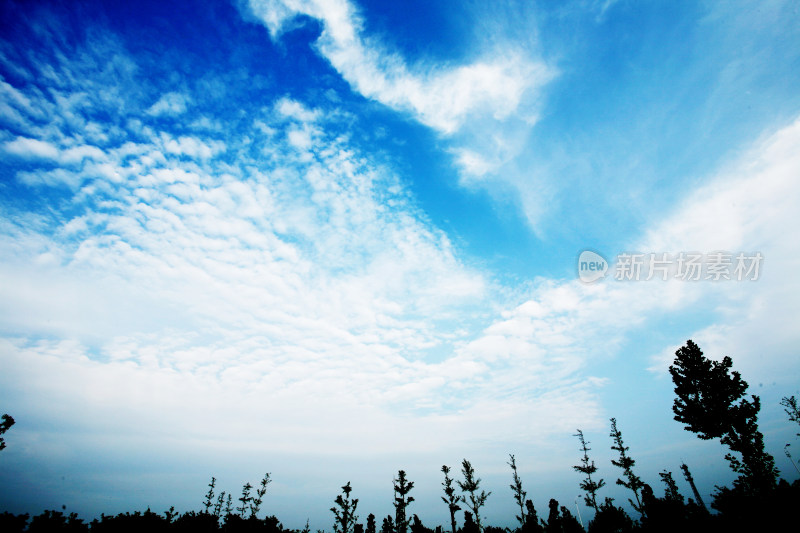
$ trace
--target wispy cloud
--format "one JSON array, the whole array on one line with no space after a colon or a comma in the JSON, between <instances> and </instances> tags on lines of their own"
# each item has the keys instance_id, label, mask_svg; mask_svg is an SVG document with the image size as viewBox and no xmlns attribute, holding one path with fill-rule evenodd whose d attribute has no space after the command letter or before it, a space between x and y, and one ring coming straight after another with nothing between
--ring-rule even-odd
<instances>
[{"instance_id":1,"label":"wispy cloud","mask_svg":"<svg viewBox=\"0 0 800 533\"><path fill-rule=\"evenodd\" d=\"M387 49L378 39L366 36L363 22L354 5L346 0L316 0L305 2L274 0L252 0L249 5L252 11L268 28L273 38L277 39L301 15L317 19L323 24L323 31L316 44L320 52L357 92L398 110L410 112L418 120L444 134L452 134L458 131L469 118L489 117L502 120L519 111L525 93L534 92L551 78L553 72L540 60L531 56L528 50L500 47L485 51L482 59L463 65L410 64L400 55Z\"/></svg>"},{"instance_id":2,"label":"wispy cloud","mask_svg":"<svg viewBox=\"0 0 800 533\"><path fill-rule=\"evenodd\" d=\"M461 64L437 61L433 58L413 62L387 47L377 35L369 35L356 7L348 0L316 0L305 2L277 0L251 0L249 6L252 13L268 28L273 39L280 39L282 32L292 28L299 16L309 16L321 22L323 31L316 42L316 48L351 86L357 92L401 112L405 112L446 137L454 166L464 187L487 192L500 204L508 205L508 189L521 191L518 198L510 202L514 208L521 208L535 231L540 229L540 219L547 210L548 198L541 177L518 165L517 159L522 154L531 131L538 120L542 88L556 76L557 69L542 59L537 48L532 9L511 8L504 3L477 15L486 34L467 46L478 49L475 60ZM523 39L504 39L503 35L527 32Z\"/></svg>"},{"instance_id":3,"label":"wispy cloud","mask_svg":"<svg viewBox=\"0 0 800 533\"><path fill-rule=\"evenodd\" d=\"M725 250L763 253L764 261L761 278L754 282L743 282L723 287L709 287L701 293L699 287L692 287L696 302L714 295L714 310L718 318L693 334L693 338L706 346L711 356L733 355L743 373L758 379L786 375L796 359L794 353L799 338L790 318L799 312L800 283L796 274L800 261L800 245L784 232L800 223L800 216L795 208L800 198L800 188L795 177L800 169L800 118L759 141L717 173L707 184L694 192L669 217L646 233L643 243L653 250ZM654 370L662 371L672 359L673 352L655 356Z\"/></svg>"},{"instance_id":4,"label":"wispy cloud","mask_svg":"<svg viewBox=\"0 0 800 533\"><path fill-rule=\"evenodd\" d=\"M686 197L674 210L649 228L639 240L628 243L628 250L607 251L612 254L630 251L676 254L683 251L761 253L765 259L758 281L687 282L675 280L615 281L613 270L603 283L588 286L576 280L544 282L537 286L529 299L484 331L484 337L470 344L473 350L488 345L487 353L539 361L536 354L549 354L541 363L557 360L567 363L560 370L592 360L614 357L631 336L643 327L659 328L658 321L666 316L691 315L693 324L684 334L705 346L710 357L733 356L739 369L754 379L790 374L796 360L793 349L799 339L790 317L797 316L800 290L796 274L800 252L796 239L787 238L784 230L800 224L800 216L794 207L800 199L800 187L794 177L800 169L800 119L760 140L710 177L707 184ZM664 376L675 350L686 341L682 336L653 356L651 370ZM544 375L558 375L553 368Z\"/></svg>"}]
</instances>

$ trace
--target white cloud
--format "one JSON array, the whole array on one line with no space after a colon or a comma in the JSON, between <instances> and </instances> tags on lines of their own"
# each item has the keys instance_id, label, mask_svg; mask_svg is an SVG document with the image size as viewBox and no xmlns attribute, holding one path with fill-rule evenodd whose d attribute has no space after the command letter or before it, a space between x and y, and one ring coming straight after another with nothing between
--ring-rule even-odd
<instances>
[{"instance_id":1,"label":"white cloud","mask_svg":"<svg viewBox=\"0 0 800 533\"><path fill-rule=\"evenodd\" d=\"M620 347L645 327L662 334L668 331L659 325L662 319L677 319L686 314L703 326L685 332L712 357L733 356L736 368L754 384L764 380L792 387L791 377L797 374L796 346L800 340L794 322L800 311L800 281L796 273L800 264L800 245L786 231L800 225L800 186L795 178L800 170L800 119L755 144L750 150L720 170L707 185L688 195L685 201L629 248L644 252L727 251L750 253L760 251L765 257L758 281L640 281L618 282L611 278L589 285L573 280L566 281L544 280L535 285L527 301L504 313L476 339L465 344L451 364L460 360L492 365L492 372L506 387L532 391L562 379L567 391L570 378L583 374L589 361L609 361L619 356ZM648 360L647 353L636 353L630 364L650 365L652 371L663 377L676 349L687 339L678 337ZM475 372L479 374L490 368L477 366Z\"/></svg>"},{"instance_id":2,"label":"white cloud","mask_svg":"<svg viewBox=\"0 0 800 533\"><path fill-rule=\"evenodd\" d=\"M28 159L42 159L57 160L59 156L59 151L52 143L36 139L17 137L15 140L4 143L3 148L7 153L20 157Z\"/></svg>"},{"instance_id":3,"label":"white cloud","mask_svg":"<svg viewBox=\"0 0 800 533\"><path fill-rule=\"evenodd\" d=\"M30 117L42 119L44 115L44 111L36 106L28 96L1 79L0 80L0 107L0 116L18 125L26 126Z\"/></svg>"},{"instance_id":4,"label":"white cloud","mask_svg":"<svg viewBox=\"0 0 800 533\"><path fill-rule=\"evenodd\" d=\"M278 39L294 18L304 15L319 19L323 25L323 32L317 43L320 52L358 92L395 109L410 112L421 122L445 134L455 134L469 117L490 117L495 120L503 120L518 111L526 93L534 92L552 77L552 72L543 63L520 50L494 48L486 51L484 57L470 64L458 66L410 65L400 56L385 49L382 44L364 35L363 23L354 6L346 0L250 0L250 10L266 25L274 39Z\"/></svg>"},{"instance_id":5,"label":"white cloud","mask_svg":"<svg viewBox=\"0 0 800 533\"><path fill-rule=\"evenodd\" d=\"M320 116L320 112L317 110L309 109L300 102L286 97L279 99L274 106L276 110L281 116L297 120L297 121L307 123L315 122Z\"/></svg>"},{"instance_id":6,"label":"white cloud","mask_svg":"<svg viewBox=\"0 0 800 533\"><path fill-rule=\"evenodd\" d=\"M799 340L792 319L800 313L800 282L796 273L800 264L800 244L786 232L800 224L800 214L796 208L800 199L800 189L796 177L800 171L800 118L793 123L764 139L719 172L709 183L690 195L677 210L644 237L644 245L659 250L725 250L733 252L762 253L764 258L759 279L753 282L728 283L724 288L714 287L717 291L724 290L725 297L715 307L721 319L694 333L692 337L712 357L732 356L738 368L756 379L790 375L796 359L794 348ZM662 371L673 358L676 347L671 347L655 357L653 369Z\"/></svg>"},{"instance_id":7,"label":"white cloud","mask_svg":"<svg viewBox=\"0 0 800 533\"><path fill-rule=\"evenodd\" d=\"M63 151L60 158L61 163L66 165L80 163L87 159L103 162L106 158L104 152L95 146L82 145L69 148Z\"/></svg>"},{"instance_id":8,"label":"white cloud","mask_svg":"<svg viewBox=\"0 0 800 533\"><path fill-rule=\"evenodd\" d=\"M68 212L56 210L4 226L2 234L3 276L18 283L0 287L0 315L15 333L2 339L3 383L15 383L11 396L34 398L25 408L40 414L56 403L65 411L91 413L83 421L93 433L111 433L146 422L156 433L188 439L231 438L214 446L265 450L347 452L356 437L365 450L410 452L473 442L476 423L500 436L539 439L597 415L594 384L574 379L575 360L520 357L519 341L499 356L487 342L470 342L485 322L494 284L482 273L464 264L445 234L427 222L398 178L337 135L337 115L285 97L252 119L251 131L224 138L224 129L195 129L191 135L161 131L151 117L157 106L117 119L127 130L100 138L84 114L92 101L63 90L50 108L48 135L12 144L9 152L46 154L59 168L42 165L16 175L46 199L49 186L69 185ZM454 97L444 115L429 120L456 124L480 102L500 97L483 85L507 67L489 62L430 75L430 90L444 91L447 83L467 83L472 87ZM510 108L495 101L486 113L507 114ZM402 96L419 114L425 104ZM439 442L420 440L419 434L435 435ZM110 102L109 113L126 109ZM533 361L535 365L521 372L519 365ZM514 385L500 394L505 379ZM219 420L213 431L204 421Z\"/></svg>"},{"instance_id":9,"label":"white cloud","mask_svg":"<svg viewBox=\"0 0 800 533\"><path fill-rule=\"evenodd\" d=\"M181 93L171 92L165 94L147 110L147 114L154 116L168 115L175 116L182 114L185 112L190 101L188 97Z\"/></svg>"},{"instance_id":10,"label":"white cloud","mask_svg":"<svg viewBox=\"0 0 800 533\"><path fill-rule=\"evenodd\" d=\"M457 163L466 175L472 177L482 177L491 171L496 167L492 163L486 160L484 156L467 149L462 149L457 155Z\"/></svg>"},{"instance_id":11,"label":"white cloud","mask_svg":"<svg viewBox=\"0 0 800 533\"><path fill-rule=\"evenodd\" d=\"M168 153L176 155L183 155L204 160L215 156L225 150L225 146L222 142L214 140L205 142L195 137L181 136L176 139L162 132L161 139L164 148Z\"/></svg>"},{"instance_id":12,"label":"white cloud","mask_svg":"<svg viewBox=\"0 0 800 533\"><path fill-rule=\"evenodd\" d=\"M465 44L473 59L462 64L428 58L413 62L386 47L378 36L369 35L355 5L347 0L250 0L248 16L253 15L267 27L275 40L298 24L301 16L316 18L322 25L322 32L316 43L316 48L358 93L406 113L445 136L462 186L475 191L488 192L498 204L522 209L533 230L539 231L552 194L541 175L533 174L530 166L518 161L528 148L529 134L539 119L540 94L544 86L557 76L557 69L541 60L535 38L537 31L533 8L497 2L489 9L471 5L481 33L473 41Z\"/></svg>"},{"instance_id":13,"label":"white cloud","mask_svg":"<svg viewBox=\"0 0 800 533\"><path fill-rule=\"evenodd\" d=\"M240 141L154 132L148 142L124 142L102 148L80 143L61 133L57 144L29 139L9 145L20 154L44 150L61 168L42 167L19 173L17 178L47 196L47 187L67 183L73 192L69 214L55 210L34 225L25 219L3 231L4 277L17 283L2 288L4 322L13 326L19 337L6 340L2 358L21 373L13 375L40 392L42 401L68 404L79 410L99 402L96 424L113 424L111 406L125 404L133 419L152 409L171 414L155 424L166 432L173 426L173 416L196 422L201 416L194 406L209 404L208 389L219 391L216 410L238 432L244 419L222 414L239 401L251 406L241 416L263 418L286 428L271 445L276 449L295 449L298 437L311 425L344 448L354 432L376 446L387 444L386 425L403 424L391 411L434 409L426 424L435 425L446 419L466 438L469 432L448 414L452 408L438 398L451 373L464 383L481 377L474 372L483 366L455 360L438 366L425 363L427 349L447 355L455 338L450 320L468 321L478 316L489 284L480 273L463 265L445 235L426 224L395 177L346 145L346 139L326 134L323 112L285 98L254 122L254 128L277 133L271 139L252 133L263 147L253 159L241 154L233 165L214 156ZM328 421L355 412L351 426L331 425ZM395 446L412 446L416 439L410 434ZM457 401L459 407L468 407L479 399ZM52 343L36 340L42 337L63 339ZM150 392L130 400L134 390ZM281 405L295 405L290 416Z\"/></svg>"}]
</instances>

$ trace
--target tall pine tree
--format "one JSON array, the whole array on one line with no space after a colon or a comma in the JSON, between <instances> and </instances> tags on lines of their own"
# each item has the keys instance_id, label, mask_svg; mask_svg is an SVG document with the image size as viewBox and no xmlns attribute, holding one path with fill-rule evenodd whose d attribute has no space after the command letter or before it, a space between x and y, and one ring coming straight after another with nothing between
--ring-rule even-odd
<instances>
[{"instance_id":1,"label":"tall pine tree","mask_svg":"<svg viewBox=\"0 0 800 533\"><path fill-rule=\"evenodd\" d=\"M763 437L757 426L757 415L760 410L760 398L752 394L749 399L744 396L748 386L737 371L731 371L732 361L727 355L720 361L713 361L705 357L697 345L690 340L676 352L676 357L669 369L675 388L676 398L673 405L674 419L685 424L685 429L696 433L699 438L706 440L717 438L732 451L725 456L731 467L739 476L734 482L734 488L746 493L769 491L775 487L777 475L773 457L765 451Z\"/></svg>"}]
</instances>

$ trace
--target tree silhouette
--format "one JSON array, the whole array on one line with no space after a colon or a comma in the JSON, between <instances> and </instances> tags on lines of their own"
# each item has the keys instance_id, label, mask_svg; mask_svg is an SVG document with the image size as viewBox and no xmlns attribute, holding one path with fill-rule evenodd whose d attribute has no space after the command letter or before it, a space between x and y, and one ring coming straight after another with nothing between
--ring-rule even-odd
<instances>
[{"instance_id":1,"label":"tree silhouette","mask_svg":"<svg viewBox=\"0 0 800 533\"><path fill-rule=\"evenodd\" d=\"M634 532L634 522L623 509L614 505L611 498L606 497L604 501L600 506L594 517L590 523L588 529L589 533L603 533L607 532L624 533Z\"/></svg>"},{"instance_id":2,"label":"tree silhouette","mask_svg":"<svg viewBox=\"0 0 800 533\"><path fill-rule=\"evenodd\" d=\"M565 506L560 506L561 516L561 526L563 533L584 533L584 529L580 522L571 513Z\"/></svg>"},{"instance_id":3,"label":"tree silhouette","mask_svg":"<svg viewBox=\"0 0 800 533\"><path fill-rule=\"evenodd\" d=\"M413 519L410 524L410 533L433 533L435 531L425 526L424 525L419 518L418 515L414 514Z\"/></svg>"},{"instance_id":4,"label":"tree silhouette","mask_svg":"<svg viewBox=\"0 0 800 533\"><path fill-rule=\"evenodd\" d=\"M444 474L445 478L443 484L445 496L441 497L442 501L447 504L450 515L452 533L457 533L456 514L462 508L457 504L463 500L463 497L455 494L455 488L453 485L453 479L449 477L450 468L444 464L441 470Z\"/></svg>"},{"instance_id":5,"label":"tree silhouette","mask_svg":"<svg viewBox=\"0 0 800 533\"><path fill-rule=\"evenodd\" d=\"M561 533L562 531L561 518L559 508L559 504L557 500L551 498L548 505L549 509L548 517L547 521L544 525L544 531L547 533Z\"/></svg>"},{"instance_id":6,"label":"tree silhouette","mask_svg":"<svg viewBox=\"0 0 800 533\"><path fill-rule=\"evenodd\" d=\"M330 509L334 515L335 519L333 528L335 533L352 533L358 517L355 513L357 508L358 499L351 499L350 496L352 489L349 480L346 485L342 487L342 494L338 495L335 501L335 506Z\"/></svg>"},{"instance_id":7,"label":"tree silhouette","mask_svg":"<svg viewBox=\"0 0 800 533\"><path fill-rule=\"evenodd\" d=\"M225 515L224 515L226 519L232 515L233 508L232 497L232 496L229 492L227 495L227 499L225 505L224 512L225 510Z\"/></svg>"},{"instance_id":8,"label":"tree silhouette","mask_svg":"<svg viewBox=\"0 0 800 533\"><path fill-rule=\"evenodd\" d=\"M596 497L599 489L605 485L603 478L595 482L592 478L592 474L596 473L597 469L593 461L589 460L588 451L592 450L588 446L589 443L585 440L582 430L578 429L574 436L578 437L581 444L581 450L583 454L580 465L573 466L573 469L587 476L579 485L582 490L586 491L584 498L585 504L589 507L594 508L597 513L599 509Z\"/></svg>"},{"instance_id":9,"label":"tree silhouette","mask_svg":"<svg viewBox=\"0 0 800 533\"><path fill-rule=\"evenodd\" d=\"M212 514L218 519L221 515L222 511L225 500L226 492L222 491L218 496L216 501L214 505Z\"/></svg>"},{"instance_id":10,"label":"tree silhouette","mask_svg":"<svg viewBox=\"0 0 800 533\"><path fill-rule=\"evenodd\" d=\"M485 503L491 492L487 493L482 490L479 494L480 482L480 478L475 477L474 469L468 460L464 459L462 462L462 473L464 477L464 482L458 481L458 484L463 493L469 493L469 501L464 497L464 501L471 510L475 518L475 523L479 532L482 531L480 516L480 509Z\"/></svg>"},{"instance_id":11,"label":"tree silhouette","mask_svg":"<svg viewBox=\"0 0 800 533\"><path fill-rule=\"evenodd\" d=\"M544 530L539 521L538 515L533 503L529 498L526 502L526 518L521 530L521 533L542 533Z\"/></svg>"},{"instance_id":12,"label":"tree silhouette","mask_svg":"<svg viewBox=\"0 0 800 533\"><path fill-rule=\"evenodd\" d=\"M367 518L366 533L376 533L376 522L375 520L376 518L374 514L370 513Z\"/></svg>"},{"instance_id":13,"label":"tree silhouette","mask_svg":"<svg viewBox=\"0 0 800 533\"><path fill-rule=\"evenodd\" d=\"M65 517L62 512L54 511L45 511L40 515L33 517L27 529L28 533L48 533L56 531L61 531L71 533L88 533L89 527L82 519L78 518L76 513L72 513ZM149 514L156 516L153 512ZM157 517L162 520L161 517Z\"/></svg>"},{"instance_id":14,"label":"tree silhouette","mask_svg":"<svg viewBox=\"0 0 800 533\"><path fill-rule=\"evenodd\" d=\"M546 533L583 533L584 529L579 521L571 513L565 506L559 506L559 502L555 499L551 498L548 505L549 509L547 522L542 521L542 524L537 531L542 531Z\"/></svg>"},{"instance_id":15,"label":"tree silhouette","mask_svg":"<svg viewBox=\"0 0 800 533\"><path fill-rule=\"evenodd\" d=\"M798 406L797 400L794 395L787 397L782 397L781 404L788 416L790 421L800 424L800 409ZM800 436L799 432L796 436Z\"/></svg>"},{"instance_id":16,"label":"tree silhouette","mask_svg":"<svg viewBox=\"0 0 800 533\"><path fill-rule=\"evenodd\" d=\"M153 512L148 508L145 512L121 513L115 516L111 516L101 515L101 520L93 520L91 524L91 531L94 533L107 533L143 531L155 533L165 532L174 527L174 524L170 524L165 517ZM185 525L186 521L180 521L180 525ZM56 527L46 531L57 531Z\"/></svg>"},{"instance_id":17,"label":"tree silhouette","mask_svg":"<svg viewBox=\"0 0 800 533\"><path fill-rule=\"evenodd\" d=\"M244 514L253 498L249 495L252 488L252 485L248 482L242 487L242 495L239 499L242 505L236 509L239 513L239 516L244 517Z\"/></svg>"},{"instance_id":18,"label":"tree silhouette","mask_svg":"<svg viewBox=\"0 0 800 533\"><path fill-rule=\"evenodd\" d=\"M703 511L708 512L707 508L695 484L693 476L692 476L688 466L682 462L681 467L684 477L689 484L695 498L697 504L701 507Z\"/></svg>"},{"instance_id":19,"label":"tree silhouette","mask_svg":"<svg viewBox=\"0 0 800 533\"><path fill-rule=\"evenodd\" d=\"M798 408L798 404L794 395L789 397L782 397L781 404L788 416L790 421L800 424L800 408ZM790 443L786 443L784 447L784 453L789 460L796 471L800 474L800 470L798 467L789 451ZM800 433L795 434L800 438Z\"/></svg>"},{"instance_id":20,"label":"tree silhouette","mask_svg":"<svg viewBox=\"0 0 800 533\"><path fill-rule=\"evenodd\" d=\"M684 499L680 493L671 472L667 471L664 471L658 474L665 486L665 499L669 501L674 501L683 503Z\"/></svg>"},{"instance_id":21,"label":"tree silhouette","mask_svg":"<svg viewBox=\"0 0 800 533\"><path fill-rule=\"evenodd\" d=\"M523 489L520 477L519 478L514 455L510 454L510 460L507 464L511 467L513 475L513 482L510 486L513 492L515 501L520 509L520 514L516 516L516 517L520 524L520 528L524 526L526 521L525 500L527 494Z\"/></svg>"},{"instance_id":22,"label":"tree silhouette","mask_svg":"<svg viewBox=\"0 0 800 533\"><path fill-rule=\"evenodd\" d=\"M391 515L388 515L383 519L381 528L380 533L395 533L395 529L393 521Z\"/></svg>"},{"instance_id":23,"label":"tree silhouette","mask_svg":"<svg viewBox=\"0 0 800 533\"><path fill-rule=\"evenodd\" d=\"M209 486L209 490L204 501L204 512L208 513L213 503L214 497L214 490L216 483L216 478L212 476L211 481L208 486Z\"/></svg>"},{"instance_id":24,"label":"tree silhouette","mask_svg":"<svg viewBox=\"0 0 800 533\"><path fill-rule=\"evenodd\" d=\"M409 504L414 501L414 498L408 495L415 483L407 481L405 470L399 470L397 479L393 480L395 515L395 529L396 533L406 533L409 523L407 515L407 509Z\"/></svg>"},{"instance_id":25,"label":"tree silhouette","mask_svg":"<svg viewBox=\"0 0 800 533\"><path fill-rule=\"evenodd\" d=\"M15 420L11 416L7 414L2 414L2 422L0 422L0 435L2 435L15 424ZM0 450L6 449L6 446L4 438L0 437Z\"/></svg>"},{"instance_id":26,"label":"tree silhouette","mask_svg":"<svg viewBox=\"0 0 800 533\"><path fill-rule=\"evenodd\" d=\"M725 456L731 467L739 476L734 482L734 488L747 492L763 492L775 488L777 473L773 457L764 450L763 436L757 427L757 415L760 409L759 396L752 395L750 399L744 398L748 385L736 371L731 372L732 360L727 356L720 362L707 359L696 344L688 340L687 345L676 351L676 357L669 370L675 385L676 398L673 405L674 419L685 424L685 429L697 433L698 437L705 440L717 438L733 452L740 454L741 459L730 453Z\"/></svg>"},{"instance_id":27,"label":"tree silhouette","mask_svg":"<svg viewBox=\"0 0 800 533\"><path fill-rule=\"evenodd\" d=\"M623 469L625 480L618 478L615 483L631 490L635 494L635 501L628 499L635 510L641 514L645 514L640 497L640 491L644 484L640 478L634 474L632 469L635 464L635 460L626 454L629 447L625 447L622 438L621 432L617 427L616 419L611 417L611 431L610 435L614 441L614 445L611 448L619 453L619 460L611 460L613 465Z\"/></svg>"},{"instance_id":28,"label":"tree silhouette","mask_svg":"<svg viewBox=\"0 0 800 533\"><path fill-rule=\"evenodd\" d=\"M271 483L270 473L266 473L262 479L259 487L256 492L256 496L253 500L250 507L251 511L251 517L256 517L260 509L265 494L267 490L267 486Z\"/></svg>"},{"instance_id":29,"label":"tree silhouette","mask_svg":"<svg viewBox=\"0 0 800 533\"><path fill-rule=\"evenodd\" d=\"M471 512L465 510L464 515L464 522L463 526L460 530L461 533L480 533L479 527L474 520Z\"/></svg>"},{"instance_id":30,"label":"tree silhouette","mask_svg":"<svg viewBox=\"0 0 800 533\"><path fill-rule=\"evenodd\" d=\"M30 516L29 514L16 515L5 511L0 514L0 531L7 533L24 533L27 527L27 523Z\"/></svg>"}]
</instances>

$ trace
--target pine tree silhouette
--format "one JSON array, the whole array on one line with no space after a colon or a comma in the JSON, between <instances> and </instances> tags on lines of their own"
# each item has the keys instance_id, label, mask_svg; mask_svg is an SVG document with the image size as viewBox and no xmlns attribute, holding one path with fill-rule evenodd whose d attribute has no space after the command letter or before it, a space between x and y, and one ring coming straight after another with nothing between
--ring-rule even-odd
<instances>
[{"instance_id":1,"label":"pine tree silhouette","mask_svg":"<svg viewBox=\"0 0 800 533\"><path fill-rule=\"evenodd\" d=\"M689 484L695 498L697 504L708 514L708 510L695 484L693 476L692 476L688 466L682 462L681 467L684 477Z\"/></svg>"},{"instance_id":2,"label":"pine tree silhouette","mask_svg":"<svg viewBox=\"0 0 800 533\"><path fill-rule=\"evenodd\" d=\"M479 532L482 531L480 516L480 509L485 503L491 492L487 493L483 490L479 492L480 484L480 478L475 477L474 469L468 460L464 459L462 462L462 473L464 477L464 482L458 481L458 484L463 493L469 493L469 500L465 496L464 501L471 510L475 518L475 523Z\"/></svg>"},{"instance_id":3,"label":"pine tree silhouette","mask_svg":"<svg viewBox=\"0 0 800 533\"><path fill-rule=\"evenodd\" d=\"M547 520L544 524L544 529L545 533L561 533L562 531L561 519L558 500L551 498L548 504L549 511Z\"/></svg>"},{"instance_id":4,"label":"pine tree silhouette","mask_svg":"<svg viewBox=\"0 0 800 533\"><path fill-rule=\"evenodd\" d=\"M342 487L342 494L338 495L335 501L335 506L330 509L335 518L334 525L334 533L353 533L355 524L359 517L355 514L358 503L358 499L350 499L351 488L349 480L346 485Z\"/></svg>"},{"instance_id":5,"label":"pine tree silhouette","mask_svg":"<svg viewBox=\"0 0 800 533\"><path fill-rule=\"evenodd\" d=\"M238 499L241 503L241 507L236 507L240 517L244 517L244 515L249 506L250 501L252 501L252 497L250 495L250 490L252 489L252 485L248 482L242 487L242 496Z\"/></svg>"},{"instance_id":6,"label":"pine tree silhouette","mask_svg":"<svg viewBox=\"0 0 800 533\"><path fill-rule=\"evenodd\" d=\"M453 479L449 477L450 468L444 464L441 470L444 474L445 478L443 484L445 496L441 497L442 501L448 505L448 509L450 516L452 533L457 533L456 514L462 508L457 504L463 500L463 497L455 494L455 489L453 486Z\"/></svg>"},{"instance_id":7,"label":"pine tree silhouette","mask_svg":"<svg viewBox=\"0 0 800 533\"><path fill-rule=\"evenodd\" d=\"M635 460L626 454L629 447L624 446L621 431L618 430L615 418L611 418L611 431L610 435L614 441L614 445L610 449L617 451L619 455L619 460L611 460L613 465L623 469L625 480L617 478L616 483L632 491L635 497L635 502L629 498L629 501L635 510L641 514L645 514L639 493L644 484L640 478L634 474L632 469L635 464Z\"/></svg>"},{"instance_id":8,"label":"pine tree silhouette","mask_svg":"<svg viewBox=\"0 0 800 533\"><path fill-rule=\"evenodd\" d=\"M526 519L521 531L523 533L542 533L544 530L539 520L538 514L531 499L526 500Z\"/></svg>"},{"instance_id":9,"label":"pine tree silhouette","mask_svg":"<svg viewBox=\"0 0 800 533\"><path fill-rule=\"evenodd\" d=\"M773 457L764 450L763 434L758 430L757 415L760 409L760 398L754 395L747 399L745 395L748 385L735 370L731 372L732 360L727 356L720 362L707 359L696 344L689 340L685 346L676 351L676 357L669 370L675 385L676 398L673 405L674 419L685 424L685 429L697 433L698 437L705 440L717 438L732 451L739 454L740 458L729 452L725 457L734 472L741 474L734 482L734 488L746 493L770 491L775 488L777 475Z\"/></svg>"},{"instance_id":10,"label":"pine tree silhouette","mask_svg":"<svg viewBox=\"0 0 800 533\"><path fill-rule=\"evenodd\" d=\"M407 494L412 490L414 483L407 481L405 470L399 470L397 479L393 480L395 515L395 529L396 533L406 533L409 523L407 515L407 509L409 504L415 499Z\"/></svg>"},{"instance_id":11,"label":"pine tree silhouette","mask_svg":"<svg viewBox=\"0 0 800 533\"><path fill-rule=\"evenodd\" d=\"M516 517L520 524L520 528L524 526L526 521L525 500L527 494L523 489L521 481L519 477L514 455L510 454L510 460L507 464L511 467L513 475L513 482L510 486L514 495L514 499L520 510L520 514L516 516Z\"/></svg>"},{"instance_id":12,"label":"pine tree silhouette","mask_svg":"<svg viewBox=\"0 0 800 533\"><path fill-rule=\"evenodd\" d=\"M581 444L580 450L584 453L581 459L581 465L573 466L573 469L587 476L579 485L586 493L584 497L585 504L589 507L593 508L596 512L600 511L597 502L597 491L605 485L603 478L595 482L592 478L592 474L596 474L597 468L592 460L591 462L587 452L591 450L588 446L589 443L585 440L582 432L579 428L574 436L578 437Z\"/></svg>"},{"instance_id":13,"label":"pine tree silhouette","mask_svg":"<svg viewBox=\"0 0 800 533\"><path fill-rule=\"evenodd\" d=\"M212 476L211 481L208 486L209 486L209 490L204 501L204 512L208 513L213 503L214 497L214 490L216 483L216 478Z\"/></svg>"},{"instance_id":14,"label":"pine tree silhouette","mask_svg":"<svg viewBox=\"0 0 800 533\"><path fill-rule=\"evenodd\" d=\"M250 506L251 513L251 517L256 517L259 511L262 504L264 495L265 495L267 490L267 486L271 483L270 473L266 473L262 479L259 487L256 492L256 497L254 497Z\"/></svg>"}]
</instances>

